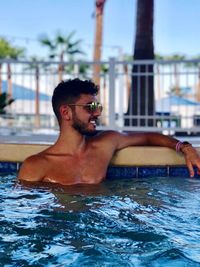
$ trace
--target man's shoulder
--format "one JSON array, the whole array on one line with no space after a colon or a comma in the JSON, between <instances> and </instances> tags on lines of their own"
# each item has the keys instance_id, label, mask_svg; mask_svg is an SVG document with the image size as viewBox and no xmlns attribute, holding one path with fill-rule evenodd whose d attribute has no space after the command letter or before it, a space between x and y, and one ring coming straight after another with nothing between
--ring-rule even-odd
<instances>
[{"instance_id":1,"label":"man's shoulder","mask_svg":"<svg viewBox=\"0 0 200 267\"><path fill-rule=\"evenodd\" d=\"M116 131L109 130L107 131L103 131L98 133L96 136L91 139L91 143L95 144L99 146L99 145L103 147L108 146L106 147L114 149L116 148L119 141L120 133L119 133Z\"/></svg>"},{"instance_id":2,"label":"man's shoulder","mask_svg":"<svg viewBox=\"0 0 200 267\"><path fill-rule=\"evenodd\" d=\"M113 139L111 138L116 137L120 135L120 133L116 131L112 130L108 130L106 131L102 131L98 133L95 137L98 139Z\"/></svg>"},{"instance_id":3,"label":"man's shoulder","mask_svg":"<svg viewBox=\"0 0 200 267\"><path fill-rule=\"evenodd\" d=\"M40 152L40 153L32 155L26 158L23 163L24 164L30 165L33 164L35 165L36 164L44 163L45 161L45 154L42 152Z\"/></svg>"},{"instance_id":4,"label":"man's shoulder","mask_svg":"<svg viewBox=\"0 0 200 267\"><path fill-rule=\"evenodd\" d=\"M28 181L41 181L42 178L45 171L45 166L48 165L44 162L46 162L44 155L41 153L37 153L39 154L32 155L26 158L22 164L19 171L18 175L18 179Z\"/></svg>"}]
</instances>

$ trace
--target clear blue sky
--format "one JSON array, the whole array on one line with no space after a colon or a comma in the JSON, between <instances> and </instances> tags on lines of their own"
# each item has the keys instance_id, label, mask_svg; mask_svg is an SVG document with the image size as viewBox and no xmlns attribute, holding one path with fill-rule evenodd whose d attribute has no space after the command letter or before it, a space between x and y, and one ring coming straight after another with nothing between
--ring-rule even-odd
<instances>
[{"instance_id":1,"label":"clear blue sky","mask_svg":"<svg viewBox=\"0 0 200 267\"><path fill-rule=\"evenodd\" d=\"M45 56L47 50L41 47L37 41L39 34L46 33L52 38L56 31L60 29L63 34L69 34L72 30L76 30L75 39L82 39L84 43L82 47L87 54L87 59L92 60L95 21L92 15L94 11L94 0L8 0L1 1L0 30L0 36L5 36L16 45L26 47L28 55L38 55ZM189 57L200 55L200 36L199 32L200 4L200 0L155 0L155 21L154 28L155 52L166 55L175 53L184 54ZM107 0L105 7L105 12L103 42L103 57L116 56L119 54L119 47L125 54L132 54L134 41L136 8L136 0Z\"/></svg>"}]
</instances>

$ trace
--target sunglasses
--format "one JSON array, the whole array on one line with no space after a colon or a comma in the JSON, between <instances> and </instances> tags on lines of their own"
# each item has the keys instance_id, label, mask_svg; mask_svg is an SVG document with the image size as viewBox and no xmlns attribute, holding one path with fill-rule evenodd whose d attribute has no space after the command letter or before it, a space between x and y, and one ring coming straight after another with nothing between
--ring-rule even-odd
<instances>
[{"instance_id":1,"label":"sunglasses","mask_svg":"<svg viewBox=\"0 0 200 267\"><path fill-rule=\"evenodd\" d=\"M70 106L80 106L84 107L84 109L90 113L94 113L94 112L98 111L102 112L103 108L102 104L98 102L90 102L92 103L84 104L67 104Z\"/></svg>"}]
</instances>

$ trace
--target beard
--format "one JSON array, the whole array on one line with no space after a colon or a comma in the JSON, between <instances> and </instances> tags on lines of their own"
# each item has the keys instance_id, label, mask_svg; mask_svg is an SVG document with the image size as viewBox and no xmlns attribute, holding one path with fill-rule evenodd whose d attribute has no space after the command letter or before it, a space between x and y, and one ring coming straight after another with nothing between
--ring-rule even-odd
<instances>
[{"instance_id":1,"label":"beard","mask_svg":"<svg viewBox=\"0 0 200 267\"><path fill-rule=\"evenodd\" d=\"M96 129L89 129L88 126L89 120L88 123L85 123L78 119L75 113L73 115L73 122L72 127L76 130L81 134L83 135L92 136L96 134L97 133ZM96 121L96 118L92 118L95 119Z\"/></svg>"}]
</instances>

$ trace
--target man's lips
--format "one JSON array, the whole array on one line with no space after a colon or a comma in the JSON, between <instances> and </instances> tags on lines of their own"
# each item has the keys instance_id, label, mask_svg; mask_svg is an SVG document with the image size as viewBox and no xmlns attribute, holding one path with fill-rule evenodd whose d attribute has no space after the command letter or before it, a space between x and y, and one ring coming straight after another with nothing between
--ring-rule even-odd
<instances>
[{"instance_id":1,"label":"man's lips","mask_svg":"<svg viewBox=\"0 0 200 267\"><path fill-rule=\"evenodd\" d=\"M89 120L89 124L90 123L96 126L97 120L97 118L92 118Z\"/></svg>"}]
</instances>

